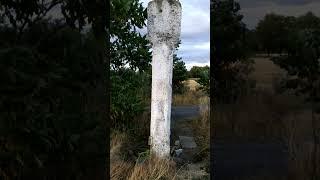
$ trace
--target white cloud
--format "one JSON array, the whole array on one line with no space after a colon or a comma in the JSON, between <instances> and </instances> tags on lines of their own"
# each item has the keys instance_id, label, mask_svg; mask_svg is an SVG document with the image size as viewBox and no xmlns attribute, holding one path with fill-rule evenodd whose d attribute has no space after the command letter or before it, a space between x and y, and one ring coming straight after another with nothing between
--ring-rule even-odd
<instances>
[{"instance_id":1,"label":"white cloud","mask_svg":"<svg viewBox=\"0 0 320 180\"><path fill-rule=\"evenodd\" d=\"M195 1L196 0L185 0L181 2L182 4L182 36L188 36L196 34L207 33L205 32L209 33L210 27L210 16L209 1L207 0L201 0L202 1L207 1L208 3L208 9L204 9L204 7L199 6L204 4L198 3L200 0Z\"/></svg>"},{"instance_id":2,"label":"white cloud","mask_svg":"<svg viewBox=\"0 0 320 180\"><path fill-rule=\"evenodd\" d=\"M210 62L201 63L197 62L188 62L187 64L186 62L186 67L188 71L194 66L198 66L202 67L206 66L210 66Z\"/></svg>"},{"instance_id":3,"label":"white cloud","mask_svg":"<svg viewBox=\"0 0 320 180\"><path fill-rule=\"evenodd\" d=\"M207 42L192 43L188 43L182 44L180 50L190 50L188 51L197 50L203 50L210 51L210 43L209 41Z\"/></svg>"},{"instance_id":4,"label":"white cloud","mask_svg":"<svg viewBox=\"0 0 320 180\"><path fill-rule=\"evenodd\" d=\"M209 65L210 43L210 0L180 0L182 7L181 43L178 54L187 65L192 59L193 63L202 63L205 61L202 59L207 59L205 62ZM151 0L140 0L143 4L145 8ZM144 34L147 32L146 28L139 31Z\"/></svg>"},{"instance_id":5,"label":"white cloud","mask_svg":"<svg viewBox=\"0 0 320 180\"><path fill-rule=\"evenodd\" d=\"M304 14L308 12L308 11L312 11L315 15L320 16L320 3L318 2L307 3L307 4L296 6L298 5L280 5L276 3L272 2L261 2L259 5L251 7L242 7L242 10L240 11L244 16L244 22L249 25L247 26L250 28L254 28L260 20L264 18L265 15L269 13L273 13L292 16L299 16Z\"/></svg>"}]
</instances>

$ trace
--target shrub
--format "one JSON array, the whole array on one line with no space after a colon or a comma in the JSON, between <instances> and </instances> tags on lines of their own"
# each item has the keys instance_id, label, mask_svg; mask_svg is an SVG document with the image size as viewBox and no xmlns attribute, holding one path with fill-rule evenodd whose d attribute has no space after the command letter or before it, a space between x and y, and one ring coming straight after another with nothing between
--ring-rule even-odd
<instances>
[{"instance_id":1,"label":"shrub","mask_svg":"<svg viewBox=\"0 0 320 180\"><path fill-rule=\"evenodd\" d=\"M150 87L150 81L146 73L139 73L132 70L124 68L117 71L111 71L111 81L112 85L111 92L111 123L112 127L121 130L127 130L131 128L134 123L133 119L139 115L144 111L144 104L143 99L146 95L146 92L150 92L148 87Z\"/></svg>"}]
</instances>

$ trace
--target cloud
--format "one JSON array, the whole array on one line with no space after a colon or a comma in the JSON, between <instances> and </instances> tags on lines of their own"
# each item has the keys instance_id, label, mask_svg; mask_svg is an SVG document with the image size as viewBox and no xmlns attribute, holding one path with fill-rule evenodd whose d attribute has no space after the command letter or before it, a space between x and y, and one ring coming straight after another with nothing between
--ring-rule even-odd
<instances>
[{"instance_id":1,"label":"cloud","mask_svg":"<svg viewBox=\"0 0 320 180\"><path fill-rule=\"evenodd\" d=\"M210 66L210 63L208 62L203 63L195 62L191 62L187 64L186 63L186 67L188 71L194 66L200 66L201 67L206 66Z\"/></svg>"},{"instance_id":2,"label":"cloud","mask_svg":"<svg viewBox=\"0 0 320 180\"><path fill-rule=\"evenodd\" d=\"M209 59L210 51L210 0L180 0L182 7L181 44L179 49L177 53L179 57L182 57L182 59L186 64L187 68L192 64L198 63L203 64L203 63L210 64L210 57ZM147 7L147 5L150 0L139 0L143 3L144 7ZM139 31L144 34L148 31L146 28Z\"/></svg>"},{"instance_id":3,"label":"cloud","mask_svg":"<svg viewBox=\"0 0 320 180\"><path fill-rule=\"evenodd\" d=\"M265 15L269 13L273 13L291 16L299 16L304 14L308 12L308 11L312 11L315 15L320 16L320 2L315 0L283 0L285 1L277 0L256 0L255 3L249 4L247 3L253 1L251 0L240 0L241 9L240 13L244 15L244 17L243 21L247 24L250 29L254 28L260 20L264 18Z\"/></svg>"},{"instance_id":4,"label":"cloud","mask_svg":"<svg viewBox=\"0 0 320 180\"><path fill-rule=\"evenodd\" d=\"M288 6L286 5L293 6L297 6L306 5L310 3L318 2L318 0L239 0L237 1L243 5L243 6L247 7L251 7L264 6L262 5L270 3L282 6Z\"/></svg>"}]
</instances>

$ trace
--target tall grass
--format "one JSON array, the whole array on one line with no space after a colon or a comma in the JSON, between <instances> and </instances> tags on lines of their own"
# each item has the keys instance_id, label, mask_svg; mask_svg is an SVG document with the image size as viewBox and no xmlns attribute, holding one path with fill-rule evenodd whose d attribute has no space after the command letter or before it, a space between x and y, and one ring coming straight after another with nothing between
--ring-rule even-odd
<instances>
[{"instance_id":1,"label":"tall grass","mask_svg":"<svg viewBox=\"0 0 320 180\"><path fill-rule=\"evenodd\" d=\"M216 105L214 114L212 116L214 124L215 136L217 138L240 138L238 139L265 141L277 141L283 143L287 149L289 157L288 168L288 178L291 180L307 180L312 179L312 160L313 158L312 151L314 144L311 134L312 130L312 120L311 111L307 104L302 104L301 99L289 94L275 94L259 89L256 93L239 99L236 103L227 105L224 104ZM318 163L318 172L320 168Z\"/></svg>"},{"instance_id":2,"label":"tall grass","mask_svg":"<svg viewBox=\"0 0 320 180\"><path fill-rule=\"evenodd\" d=\"M131 180L142 180L140 179L151 180L172 179L172 180L176 178L176 166L174 162L170 160L156 158L154 157L150 157L144 162L140 164L136 163L133 169L131 174L128 179Z\"/></svg>"},{"instance_id":3,"label":"tall grass","mask_svg":"<svg viewBox=\"0 0 320 180\"><path fill-rule=\"evenodd\" d=\"M175 105L199 105L201 102L201 97L202 99L205 95L206 97L205 93L200 90L199 89L200 85L196 82L196 79L190 79L184 82L183 83L184 87L184 91L180 94L173 94L172 100L172 104Z\"/></svg>"},{"instance_id":4,"label":"tall grass","mask_svg":"<svg viewBox=\"0 0 320 180\"><path fill-rule=\"evenodd\" d=\"M282 143L288 151L289 158L288 167L288 176L282 179L299 180L308 180L312 179L313 162L314 158L312 152L315 145L312 138L312 117L310 105L302 101L303 97L296 97L292 91L287 91L287 93L279 93L284 90L280 85L281 79L285 77L286 73L266 58L255 58L255 71L249 76L257 81L257 85L253 93L244 93L235 103L229 104L215 104L214 113L210 116L214 125L214 131L213 133L215 138L227 138L232 139L234 138L247 140L278 141ZM275 179L272 177L253 177L247 179ZM316 161L320 162L320 152L318 152ZM320 174L320 164L318 163L317 170Z\"/></svg>"},{"instance_id":5,"label":"tall grass","mask_svg":"<svg viewBox=\"0 0 320 180\"><path fill-rule=\"evenodd\" d=\"M147 143L150 131L150 112L146 112L130 121L135 122L131 126L124 131L113 131L111 138L110 151L110 165L111 179L114 180L118 179L138 180L177 179L179 178L179 174L176 168L176 165L174 161L170 159L159 159L149 155L149 147ZM199 137L203 139L203 147L204 145L208 157L209 151L208 147L209 143L209 132L208 103L209 105L208 97L204 97L204 93L196 90L197 84L194 80L184 82L191 86L190 90L187 86L183 94L177 94L173 96L173 105L196 105L203 104L202 111L201 109L202 118L198 121L201 122L199 127L203 130L201 133L205 133Z\"/></svg>"},{"instance_id":6,"label":"tall grass","mask_svg":"<svg viewBox=\"0 0 320 180\"><path fill-rule=\"evenodd\" d=\"M199 103L199 99L202 95L198 92L196 91L192 91L188 90L182 94L177 94L173 95L172 102L172 103L174 106L179 105L198 105Z\"/></svg>"},{"instance_id":7,"label":"tall grass","mask_svg":"<svg viewBox=\"0 0 320 180\"><path fill-rule=\"evenodd\" d=\"M210 101L209 97L205 96L199 99L200 105L200 117L195 119L196 120L192 121L192 126L197 136L203 140L199 141L202 143L203 147L209 147L210 139L210 128L209 107Z\"/></svg>"},{"instance_id":8,"label":"tall grass","mask_svg":"<svg viewBox=\"0 0 320 180\"><path fill-rule=\"evenodd\" d=\"M130 150L131 146L130 145L131 140L128 134L119 132L113 132L111 137L110 152L110 172L112 180L150 180L171 179L175 179L176 173L176 166L174 161L165 159L159 159L152 156L148 156L141 158L140 157L132 159L127 158L124 151Z\"/></svg>"},{"instance_id":9,"label":"tall grass","mask_svg":"<svg viewBox=\"0 0 320 180\"><path fill-rule=\"evenodd\" d=\"M135 125L132 128L125 131L118 131L114 130L111 134L110 149L110 172L112 180L145 180L170 179L175 179L176 173L176 166L174 161L170 159L159 159L155 157L149 155L149 149L148 142L150 122L150 112L145 112L137 117L133 119Z\"/></svg>"},{"instance_id":10,"label":"tall grass","mask_svg":"<svg viewBox=\"0 0 320 180\"><path fill-rule=\"evenodd\" d=\"M210 105L210 101L209 97L205 96L204 96L199 99L200 111L200 117L193 120L191 125L192 125L193 130L195 139L199 147L199 151L196 155L195 157L196 159L194 160L202 161L204 162L206 167L206 171L209 172L210 156L210 119L209 114L210 110L209 105Z\"/></svg>"}]
</instances>

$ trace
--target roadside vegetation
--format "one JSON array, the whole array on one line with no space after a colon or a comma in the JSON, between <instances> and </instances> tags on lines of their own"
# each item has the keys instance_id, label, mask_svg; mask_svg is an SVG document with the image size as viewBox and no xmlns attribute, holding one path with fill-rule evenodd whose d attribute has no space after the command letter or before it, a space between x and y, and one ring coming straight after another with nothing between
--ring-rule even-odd
<instances>
[{"instance_id":1,"label":"roadside vegetation","mask_svg":"<svg viewBox=\"0 0 320 180\"><path fill-rule=\"evenodd\" d=\"M104 82L106 73L102 65L105 61L107 17L102 16L106 11L106 4L102 1L51 1L32 0L28 1L0 1L0 76L1 80L0 117L0 179L6 180L23 179L101 179L105 178L106 140L105 118L106 114L105 87ZM61 16L50 16L53 11Z\"/></svg>"},{"instance_id":2,"label":"roadside vegetation","mask_svg":"<svg viewBox=\"0 0 320 180\"><path fill-rule=\"evenodd\" d=\"M320 18L310 12L297 17L286 16L273 13L267 15L260 21L255 29L249 30L241 20L243 16L239 13L240 4L230 0L226 1L214 0L212 9L214 18L213 25L213 45L214 52L212 73L214 82L212 99L214 103L213 113L210 117L214 125L214 138L220 138L240 140L265 142L272 141L282 143L289 153L288 176L281 179L318 179L320 175L319 166L320 159L319 142L319 90L320 66ZM269 177L254 177L252 179L267 178Z\"/></svg>"},{"instance_id":3,"label":"roadside vegetation","mask_svg":"<svg viewBox=\"0 0 320 180\"><path fill-rule=\"evenodd\" d=\"M149 150L148 140L150 128L150 113L151 91L151 47L145 36L140 34L136 29L145 27L145 21L147 16L146 11L138 0L132 0L127 2L114 0L115 3L111 13L114 17L111 29L115 29L111 33L112 37L111 46L111 60L110 72L112 88L111 89L111 108L110 112L111 118L111 124L110 165L111 179L130 179L135 180L146 179L175 179L179 170L173 160L161 160L151 156ZM200 91L190 91L186 83L192 83L188 78L188 73L185 64L181 58L174 54L173 59L173 78L172 82L173 94L173 105L182 105L199 104L199 98L204 94L199 94ZM178 50L179 44L176 48Z\"/></svg>"}]
</instances>

